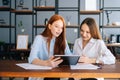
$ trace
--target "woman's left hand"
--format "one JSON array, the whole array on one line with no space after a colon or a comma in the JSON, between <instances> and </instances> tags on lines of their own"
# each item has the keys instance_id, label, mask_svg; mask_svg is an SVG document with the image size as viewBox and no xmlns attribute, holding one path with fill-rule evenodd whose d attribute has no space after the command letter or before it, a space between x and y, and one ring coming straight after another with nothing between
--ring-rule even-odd
<instances>
[{"instance_id":1,"label":"woman's left hand","mask_svg":"<svg viewBox=\"0 0 120 80\"><path fill-rule=\"evenodd\" d=\"M63 60L59 58L61 57L59 57L55 58L52 56L48 61L48 65L52 67L55 67L59 65Z\"/></svg>"},{"instance_id":2,"label":"woman's left hand","mask_svg":"<svg viewBox=\"0 0 120 80\"><path fill-rule=\"evenodd\" d=\"M88 57L84 55L82 55L79 60L79 62L84 63L90 63L90 61L89 57Z\"/></svg>"}]
</instances>

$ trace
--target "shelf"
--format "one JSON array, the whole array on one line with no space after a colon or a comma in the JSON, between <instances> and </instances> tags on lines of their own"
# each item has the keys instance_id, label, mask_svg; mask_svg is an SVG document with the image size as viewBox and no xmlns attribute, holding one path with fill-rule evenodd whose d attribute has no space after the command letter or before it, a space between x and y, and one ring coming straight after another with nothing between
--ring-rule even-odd
<instances>
[{"instance_id":1,"label":"shelf","mask_svg":"<svg viewBox=\"0 0 120 80\"><path fill-rule=\"evenodd\" d=\"M33 11L31 10L15 10L11 12L18 14L19 14L23 15L21 14L27 14L25 15L29 14L27 15L33 14Z\"/></svg>"},{"instance_id":2,"label":"shelf","mask_svg":"<svg viewBox=\"0 0 120 80\"><path fill-rule=\"evenodd\" d=\"M13 28L16 26L12 26L10 27L10 25L0 25L0 28Z\"/></svg>"},{"instance_id":3,"label":"shelf","mask_svg":"<svg viewBox=\"0 0 120 80\"><path fill-rule=\"evenodd\" d=\"M98 10L94 11L96 10L92 11L84 11L86 10L82 11L84 10L80 11L80 14L99 14L103 11L99 10Z\"/></svg>"},{"instance_id":4,"label":"shelf","mask_svg":"<svg viewBox=\"0 0 120 80\"><path fill-rule=\"evenodd\" d=\"M120 7L105 7L100 10L112 11L120 11Z\"/></svg>"},{"instance_id":5,"label":"shelf","mask_svg":"<svg viewBox=\"0 0 120 80\"><path fill-rule=\"evenodd\" d=\"M66 25L66 28L79 28L79 25Z\"/></svg>"},{"instance_id":6,"label":"shelf","mask_svg":"<svg viewBox=\"0 0 120 80\"><path fill-rule=\"evenodd\" d=\"M107 44L105 45L107 46L120 46L120 43L109 43Z\"/></svg>"},{"instance_id":7,"label":"shelf","mask_svg":"<svg viewBox=\"0 0 120 80\"><path fill-rule=\"evenodd\" d=\"M55 7L53 6L48 6L44 7L38 6L39 7L34 7L34 10L39 11L55 11Z\"/></svg>"},{"instance_id":8,"label":"shelf","mask_svg":"<svg viewBox=\"0 0 120 80\"><path fill-rule=\"evenodd\" d=\"M58 7L58 11L78 11L78 7Z\"/></svg>"},{"instance_id":9,"label":"shelf","mask_svg":"<svg viewBox=\"0 0 120 80\"><path fill-rule=\"evenodd\" d=\"M32 27L39 28L45 28L47 26L43 25L35 25Z\"/></svg>"},{"instance_id":10,"label":"shelf","mask_svg":"<svg viewBox=\"0 0 120 80\"><path fill-rule=\"evenodd\" d=\"M6 6L1 6L0 9L0 11L8 11L15 10L11 8Z\"/></svg>"},{"instance_id":11,"label":"shelf","mask_svg":"<svg viewBox=\"0 0 120 80\"><path fill-rule=\"evenodd\" d=\"M120 28L120 24L119 26L117 25L118 26L114 25L103 25L105 26L101 26L102 29L102 27L105 28Z\"/></svg>"},{"instance_id":12,"label":"shelf","mask_svg":"<svg viewBox=\"0 0 120 80\"><path fill-rule=\"evenodd\" d=\"M17 0L15 0L15 4L12 4L12 0L10 0L11 2L10 1L10 6L8 7L0 7L0 11L7 11L11 12L9 14L10 19L8 19L13 21L10 21L8 25L0 25L0 28L5 28L12 29L11 28L13 29L14 27L15 33L14 31L15 37L14 35L15 39L16 42L17 29L18 30L17 28L16 30L17 22L17 18L18 20L17 16L20 15L20 16L23 15L23 16L28 15L32 16L32 27L31 29L32 31L30 35L32 35L32 39L34 39L34 35L33 34L37 35L38 31L37 33L37 29L42 28L44 29L46 26L45 24L44 26L44 22L42 25L38 22L39 18L38 20L39 16L38 18L39 14L41 18L42 14L36 11L41 11L43 15L45 11L45 14L48 10L48 14L50 12L52 12L52 14L59 14L63 15L61 13L65 11L67 11L67 12L64 17L67 16L69 16L69 15L67 15L67 13L69 14L68 12L70 12L70 15L71 16L75 17L76 21L75 19L75 25L74 23L69 25L66 24L66 28L71 29L78 29L76 30L80 31L78 30L80 26L81 16L79 15L85 15L83 14L88 15L88 14L97 15L95 14L99 15L101 12L100 10L90 11L83 11L85 10L80 11L81 5L79 3L81 2L78 0L79 1L75 1L75 4L77 5L69 6L65 6L67 5L71 5L67 3L68 4L64 4L64 6L60 6L61 2L58 0L52 1L54 2L56 2L51 4L51 6L49 3L49 6L39 6L37 2L40 2L38 1L34 1L36 0L30 1L30 4L32 4L28 7L27 5L22 6L17 6L19 5ZM12 24L13 22L14 26L10 26L10 24ZM46 18L47 17L48 19L48 16L50 17L49 15L44 17ZM29 8L25 8L23 9L24 6L27 7ZM74 15L71 13L75 12L75 15ZM15 8L13 9L9 8L11 7ZM76 34L78 34L78 38L79 36L79 32ZM17 7L21 7L22 8L17 8ZM10 33L11 37L10 40L12 37L12 36ZM10 14L12 13L13 15ZM10 31L11 34L11 29ZM11 40L10 42L12 42ZM31 8L33 9L30 9ZM15 20L12 20L13 19Z\"/></svg>"},{"instance_id":13,"label":"shelf","mask_svg":"<svg viewBox=\"0 0 120 80\"><path fill-rule=\"evenodd\" d=\"M66 28L79 28L79 25L66 25ZM35 28L45 28L47 26L43 25L34 25Z\"/></svg>"}]
</instances>

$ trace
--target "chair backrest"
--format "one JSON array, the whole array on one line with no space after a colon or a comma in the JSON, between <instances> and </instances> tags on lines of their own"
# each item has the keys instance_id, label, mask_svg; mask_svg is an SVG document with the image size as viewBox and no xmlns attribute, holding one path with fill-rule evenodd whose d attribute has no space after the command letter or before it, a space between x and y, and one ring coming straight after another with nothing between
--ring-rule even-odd
<instances>
[{"instance_id":1,"label":"chair backrest","mask_svg":"<svg viewBox=\"0 0 120 80\"><path fill-rule=\"evenodd\" d=\"M16 49L28 49L28 35L17 35L17 42Z\"/></svg>"}]
</instances>

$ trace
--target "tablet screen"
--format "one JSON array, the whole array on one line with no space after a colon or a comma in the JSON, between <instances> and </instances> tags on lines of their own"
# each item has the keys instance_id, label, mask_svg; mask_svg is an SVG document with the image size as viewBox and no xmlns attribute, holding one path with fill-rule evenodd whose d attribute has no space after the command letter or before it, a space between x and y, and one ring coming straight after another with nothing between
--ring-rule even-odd
<instances>
[{"instance_id":1,"label":"tablet screen","mask_svg":"<svg viewBox=\"0 0 120 80\"><path fill-rule=\"evenodd\" d=\"M81 56L75 55L54 55L55 57L59 57L64 60L63 61L61 64L58 65L76 65L80 57Z\"/></svg>"}]
</instances>

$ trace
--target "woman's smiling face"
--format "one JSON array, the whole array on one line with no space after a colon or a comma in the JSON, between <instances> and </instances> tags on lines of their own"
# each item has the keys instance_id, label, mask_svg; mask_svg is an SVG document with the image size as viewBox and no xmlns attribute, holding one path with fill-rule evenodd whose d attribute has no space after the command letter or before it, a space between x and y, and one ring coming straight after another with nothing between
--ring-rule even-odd
<instances>
[{"instance_id":1,"label":"woman's smiling face","mask_svg":"<svg viewBox=\"0 0 120 80\"><path fill-rule=\"evenodd\" d=\"M58 20L54 22L53 23L48 25L50 30L51 30L51 32L53 36L53 37L57 37L62 33L63 29L63 24L62 20Z\"/></svg>"},{"instance_id":2,"label":"woman's smiling face","mask_svg":"<svg viewBox=\"0 0 120 80\"><path fill-rule=\"evenodd\" d=\"M89 41L91 39L91 35L90 30L87 24L83 24L81 27L80 33L82 37L83 41Z\"/></svg>"}]
</instances>

